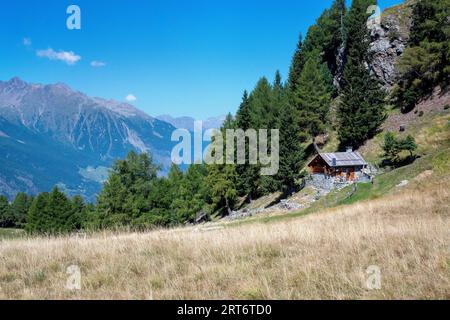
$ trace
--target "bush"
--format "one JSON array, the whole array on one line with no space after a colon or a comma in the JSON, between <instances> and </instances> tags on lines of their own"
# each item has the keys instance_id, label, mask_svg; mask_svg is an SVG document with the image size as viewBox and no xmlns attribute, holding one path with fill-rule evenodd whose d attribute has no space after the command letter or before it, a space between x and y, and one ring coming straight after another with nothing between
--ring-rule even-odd
<instances>
[{"instance_id":1,"label":"bush","mask_svg":"<svg viewBox=\"0 0 450 320\"><path fill-rule=\"evenodd\" d=\"M385 165L392 164L397 165L402 163L399 158L399 154L403 151L408 151L410 154L408 160L414 160L413 152L417 150L417 145L414 138L410 134L404 139L400 139L396 138L392 132L385 133L384 142L382 147L384 152L383 157L384 158L383 163Z\"/></svg>"}]
</instances>

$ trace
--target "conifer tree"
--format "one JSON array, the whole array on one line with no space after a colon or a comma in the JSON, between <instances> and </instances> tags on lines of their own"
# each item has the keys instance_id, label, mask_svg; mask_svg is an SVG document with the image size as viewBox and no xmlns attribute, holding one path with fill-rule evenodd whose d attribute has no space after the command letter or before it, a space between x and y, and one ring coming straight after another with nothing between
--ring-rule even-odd
<instances>
[{"instance_id":1,"label":"conifer tree","mask_svg":"<svg viewBox=\"0 0 450 320\"><path fill-rule=\"evenodd\" d=\"M248 140L247 139L245 152L246 164L240 164L236 166L236 171L238 178L237 187L239 195L247 195L251 193L255 188L255 182L252 178L256 176L252 172L251 166L248 162L249 158ZM241 104L240 105L236 115L236 127L241 130L245 131L251 128L251 116L250 103L247 91L244 91Z\"/></svg>"},{"instance_id":2,"label":"conifer tree","mask_svg":"<svg viewBox=\"0 0 450 320\"><path fill-rule=\"evenodd\" d=\"M331 99L326 80L321 69L320 61L317 54L311 56L307 61L300 76L298 84L297 90L294 94L294 99L295 105L299 113L300 126L314 139L319 134L324 132L328 117L328 113Z\"/></svg>"},{"instance_id":3,"label":"conifer tree","mask_svg":"<svg viewBox=\"0 0 450 320\"><path fill-rule=\"evenodd\" d=\"M47 233L50 228L49 221L51 217L48 211L49 194L47 192L43 192L38 195L33 201L27 216L27 221L26 225L25 230L30 233Z\"/></svg>"},{"instance_id":4,"label":"conifer tree","mask_svg":"<svg viewBox=\"0 0 450 320\"><path fill-rule=\"evenodd\" d=\"M46 228L45 232L52 233L61 233L73 231L71 228L70 223L72 211L71 203L67 197L64 193L60 191L58 187L54 187L49 196L46 210L47 214L46 219L48 220L44 222Z\"/></svg>"},{"instance_id":5,"label":"conifer tree","mask_svg":"<svg viewBox=\"0 0 450 320\"><path fill-rule=\"evenodd\" d=\"M397 105L401 108L403 112L408 112L414 108L419 99L426 95L431 93L436 86L440 86L446 88L450 83L450 26L449 22L450 10L450 0L419 0L414 4L413 15L413 20L411 29L409 47L405 49L403 55L399 58L398 65L399 80L394 89L393 97Z\"/></svg>"},{"instance_id":6,"label":"conifer tree","mask_svg":"<svg viewBox=\"0 0 450 320\"><path fill-rule=\"evenodd\" d=\"M305 59L303 49L303 39L301 34L300 34L295 52L293 56L289 72L288 81L288 86L291 91L291 92L295 92L297 88L298 81L302 70L305 63Z\"/></svg>"},{"instance_id":7,"label":"conifer tree","mask_svg":"<svg viewBox=\"0 0 450 320\"><path fill-rule=\"evenodd\" d=\"M227 164L213 164L208 166L208 173L206 180L211 199L211 211L218 211L230 215L233 209L238 195L236 187L238 178L237 176L235 164ZM221 129L221 134L226 138L226 130L235 128L236 124L232 116L228 115Z\"/></svg>"},{"instance_id":8,"label":"conifer tree","mask_svg":"<svg viewBox=\"0 0 450 320\"><path fill-rule=\"evenodd\" d=\"M14 226L14 218L12 212L11 207L8 200L5 196L1 195L0 196L0 227L5 228L9 228Z\"/></svg>"},{"instance_id":9,"label":"conifer tree","mask_svg":"<svg viewBox=\"0 0 450 320\"><path fill-rule=\"evenodd\" d=\"M71 211L70 216L67 223L68 225L68 229L71 230L81 230L86 223L87 219L87 207L85 203L83 198L79 195L75 195L71 200L70 203L71 207Z\"/></svg>"},{"instance_id":10,"label":"conifer tree","mask_svg":"<svg viewBox=\"0 0 450 320\"><path fill-rule=\"evenodd\" d=\"M345 35L344 18L346 13L345 0L335 0L330 8L325 10L317 20L317 22L309 28L303 47L303 52L305 61L312 55L316 55L317 51L320 55L322 64L323 61L327 66L331 74L334 75L337 73L337 58L339 54L339 51L345 43Z\"/></svg>"},{"instance_id":11,"label":"conifer tree","mask_svg":"<svg viewBox=\"0 0 450 320\"><path fill-rule=\"evenodd\" d=\"M370 62L370 58L368 53L369 45L369 35L367 27L367 20L369 16L366 12L369 5L374 4L376 1L368 0L353 0L351 8L346 19L346 29L348 33L346 50L347 54L347 62L344 73L343 81L342 100L338 108L338 116L339 126L338 131L341 147L352 146L357 148L369 138L374 135L385 118L385 93L380 87L379 83L370 73L367 67Z\"/></svg>"},{"instance_id":12,"label":"conifer tree","mask_svg":"<svg viewBox=\"0 0 450 320\"><path fill-rule=\"evenodd\" d=\"M21 192L16 195L16 196L12 204L11 203L11 208L14 219L14 224L16 227L23 228L25 225L26 221L26 217L30 208L32 200L28 195L22 192Z\"/></svg>"},{"instance_id":13,"label":"conifer tree","mask_svg":"<svg viewBox=\"0 0 450 320\"><path fill-rule=\"evenodd\" d=\"M288 195L297 189L297 181L301 175L301 170L304 160L304 151L300 142L302 133L302 130L298 116L298 111L290 105L288 105L281 115L280 136L279 159L279 170L277 178L281 186L281 191Z\"/></svg>"},{"instance_id":14,"label":"conifer tree","mask_svg":"<svg viewBox=\"0 0 450 320\"><path fill-rule=\"evenodd\" d=\"M237 199L237 190L235 189L237 177L234 165L229 165L225 164L223 165L210 165L208 168L208 172L207 181L211 195L212 204L213 210L218 210L230 215Z\"/></svg>"}]
</instances>

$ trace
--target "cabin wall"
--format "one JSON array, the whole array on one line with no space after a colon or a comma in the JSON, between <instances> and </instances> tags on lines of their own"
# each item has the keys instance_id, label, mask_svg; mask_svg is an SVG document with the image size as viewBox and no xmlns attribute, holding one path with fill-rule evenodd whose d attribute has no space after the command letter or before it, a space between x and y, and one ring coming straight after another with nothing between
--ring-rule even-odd
<instances>
[{"instance_id":1,"label":"cabin wall","mask_svg":"<svg viewBox=\"0 0 450 320\"><path fill-rule=\"evenodd\" d=\"M310 170L311 174L322 174L326 176L324 177L336 179L343 181L357 181L362 174L363 167L361 166L341 167L337 167L333 168L326 166L320 166L320 164L310 164Z\"/></svg>"}]
</instances>

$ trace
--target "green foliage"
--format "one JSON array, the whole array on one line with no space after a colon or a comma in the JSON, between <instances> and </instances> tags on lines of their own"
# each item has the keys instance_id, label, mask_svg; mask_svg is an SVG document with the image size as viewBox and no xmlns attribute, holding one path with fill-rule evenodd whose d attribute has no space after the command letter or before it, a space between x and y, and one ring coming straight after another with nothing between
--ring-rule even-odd
<instances>
[{"instance_id":1,"label":"green foliage","mask_svg":"<svg viewBox=\"0 0 450 320\"><path fill-rule=\"evenodd\" d=\"M238 191L236 188L238 178L235 165L225 164L213 164L208 166L207 171L206 183L209 191L211 201L210 206L213 212L218 211L224 214L230 214L235 204L238 195ZM226 119L221 129L221 133L225 138L227 129L234 129L236 126L236 122L230 114ZM266 79L262 79L260 82L261 90L262 95L265 92L266 88L271 88ZM265 108L269 106L262 103L256 107L258 108Z\"/></svg>"},{"instance_id":2,"label":"green foliage","mask_svg":"<svg viewBox=\"0 0 450 320\"><path fill-rule=\"evenodd\" d=\"M396 164L399 163L399 154L403 151L409 152L410 158L413 158L413 154L417 149L418 147L416 143L414 138L410 135L403 139L399 139L395 137L395 135L391 132L387 132L384 137L384 142L382 148L384 153L383 156L385 160L392 164Z\"/></svg>"},{"instance_id":3,"label":"green foliage","mask_svg":"<svg viewBox=\"0 0 450 320\"><path fill-rule=\"evenodd\" d=\"M30 233L45 233L49 229L47 225L50 219L48 212L49 193L43 192L38 195L33 201L27 216L27 222L25 230Z\"/></svg>"},{"instance_id":4,"label":"green foliage","mask_svg":"<svg viewBox=\"0 0 450 320\"><path fill-rule=\"evenodd\" d=\"M34 199L27 216L27 222L25 228L29 233L36 233L55 234L71 232L77 230L81 227L81 222L77 222L77 213L71 201L67 198L65 194L56 187L49 193L41 193ZM79 199L75 201L79 204Z\"/></svg>"},{"instance_id":5,"label":"green foliage","mask_svg":"<svg viewBox=\"0 0 450 320\"><path fill-rule=\"evenodd\" d=\"M26 217L30 207L33 200L33 199L26 194L24 193L18 193L15 198L11 205L11 208L14 219L14 226L19 228L23 228L25 226L26 222Z\"/></svg>"},{"instance_id":6,"label":"green foliage","mask_svg":"<svg viewBox=\"0 0 450 320\"><path fill-rule=\"evenodd\" d=\"M5 196L1 195L0 196L0 227L3 228L9 228L14 226L14 219L12 211L8 200Z\"/></svg>"},{"instance_id":7,"label":"green foliage","mask_svg":"<svg viewBox=\"0 0 450 320\"><path fill-rule=\"evenodd\" d=\"M237 191L235 188L237 177L234 165L210 165L208 168L207 182L209 189L212 201L213 211L221 210L224 213L231 214L231 211L234 206L237 199Z\"/></svg>"},{"instance_id":8,"label":"green foliage","mask_svg":"<svg viewBox=\"0 0 450 320\"><path fill-rule=\"evenodd\" d=\"M238 175L237 188L239 195L250 195L250 198L257 188L257 181L259 177L257 173L255 168L247 162L244 164L238 164L236 167L236 174ZM242 100L236 115L236 127L245 131L252 128L251 105L249 97L246 90L243 95ZM247 138L246 143L245 155L246 159L249 159L249 153L248 140Z\"/></svg>"},{"instance_id":9,"label":"green foliage","mask_svg":"<svg viewBox=\"0 0 450 320\"><path fill-rule=\"evenodd\" d=\"M171 206L172 215L171 222L173 224L182 223L188 221L193 222L199 213L208 213L207 203L209 202L209 191L206 183L207 169L205 165L191 165L184 175L179 168L174 165L169 173L169 180L175 193Z\"/></svg>"},{"instance_id":10,"label":"green foliage","mask_svg":"<svg viewBox=\"0 0 450 320\"><path fill-rule=\"evenodd\" d=\"M112 227L131 226L138 218L142 222L142 215L148 216L151 213L164 216L155 220L163 224L168 224L168 213L163 210L168 208L166 197L168 195L168 187L166 183L157 177L158 166L154 164L151 156L145 153L139 155L132 151L127 155L126 160L118 160L113 166L109 178L97 199L98 227Z\"/></svg>"},{"instance_id":11,"label":"green foliage","mask_svg":"<svg viewBox=\"0 0 450 320\"><path fill-rule=\"evenodd\" d=\"M280 129L279 169L277 177L282 190L285 194L289 194L296 190L298 185L298 180L301 176L301 172L304 162L304 151L300 142L302 133L302 129L300 125L298 110L297 110L291 106L287 106L282 115Z\"/></svg>"},{"instance_id":12,"label":"green foliage","mask_svg":"<svg viewBox=\"0 0 450 320\"><path fill-rule=\"evenodd\" d=\"M398 155L398 144L394 134L391 132L389 132L385 134L384 139L384 143L382 147L382 148L384 152L383 156L386 160L390 161L393 161Z\"/></svg>"},{"instance_id":13,"label":"green foliage","mask_svg":"<svg viewBox=\"0 0 450 320\"><path fill-rule=\"evenodd\" d=\"M328 67L332 75L336 74L337 68L337 63L336 58L338 55L338 51L345 42L346 36L344 22L344 18L346 13L345 0L335 0L330 9L326 9L317 20L316 24L310 27L306 38L305 39L303 51L306 59L318 52Z\"/></svg>"},{"instance_id":14,"label":"green foliage","mask_svg":"<svg viewBox=\"0 0 450 320\"><path fill-rule=\"evenodd\" d=\"M288 83L289 88L291 92L295 92L296 91L301 72L305 63L305 59L303 49L303 42L302 35L300 35L298 41L296 50L293 56L289 72Z\"/></svg>"},{"instance_id":15,"label":"green foliage","mask_svg":"<svg viewBox=\"0 0 450 320\"><path fill-rule=\"evenodd\" d=\"M347 55L347 63L345 67L343 79L342 99L337 112L339 124L338 133L341 145L341 147L352 146L357 148L376 133L379 127L386 118L385 111L385 99L386 95L375 78L370 73L365 64L371 61L368 53L369 43L368 31L366 23L369 16L366 12L368 6L374 3L374 1L364 0L354 0L346 19L347 41L346 49Z\"/></svg>"},{"instance_id":16,"label":"green foliage","mask_svg":"<svg viewBox=\"0 0 450 320\"><path fill-rule=\"evenodd\" d=\"M419 0L414 7L413 14L413 21L410 38L411 36L410 44L403 54L398 63L399 80L393 94L394 99L399 107L405 112L409 111L413 108L420 98L432 92L433 88L439 85L443 87L448 86L450 79L450 26L448 20L450 13L450 0Z\"/></svg>"},{"instance_id":17,"label":"green foliage","mask_svg":"<svg viewBox=\"0 0 450 320\"><path fill-rule=\"evenodd\" d=\"M313 138L319 134L324 132L328 117L328 113L331 99L327 82L324 76L318 56L314 55L309 58L305 64L299 79L297 89L294 93L294 101L296 108L299 112L299 118L298 120L302 129L308 132ZM298 135L297 138L301 139Z\"/></svg>"}]
</instances>

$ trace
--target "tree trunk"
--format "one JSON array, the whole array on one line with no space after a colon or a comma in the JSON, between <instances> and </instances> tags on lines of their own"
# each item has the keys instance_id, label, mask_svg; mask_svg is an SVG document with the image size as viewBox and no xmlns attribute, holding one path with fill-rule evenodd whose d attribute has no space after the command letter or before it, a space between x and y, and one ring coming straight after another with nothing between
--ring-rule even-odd
<instances>
[{"instance_id":1,"label":"tree trunk","mask_svg":"<svg viewBox=\"0 0 450 320\"><path fill-rule=\"evenodd\" d=\"M233 213L232 212L230 208L228 198L225 198L227 212L229 216Z\"/></svg>"}]
</instances>

